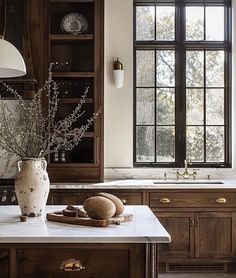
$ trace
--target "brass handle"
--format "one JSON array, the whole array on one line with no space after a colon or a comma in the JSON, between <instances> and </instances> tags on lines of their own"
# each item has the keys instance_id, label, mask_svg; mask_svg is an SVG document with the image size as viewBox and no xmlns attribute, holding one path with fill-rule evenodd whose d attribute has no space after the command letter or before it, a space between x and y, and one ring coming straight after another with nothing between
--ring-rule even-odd
<instances>
[{"instance_id":1,"label":"brass handle","mask_svg":"<svg viewBox=\"0 0 236 278\"><path fill-rule=\"evenodd\" d=\"M224 204L228 201L227 200L226 198L219 197L221 198L216 199L216 203L223 204Z\"/></svg>"},{"instance_id":2,"label":"brass handle","mask_svg":"<svg viewBox=\"0 0 236 278\"><path fill-rule=\"evenodd\" d=\"M165 204L167 204L171 202L169 198L161 198L159 202Z\"/></svg>"},{"instance_id":3,"label":"brass handle","mask_svg":"<svg viewBox=\"0 0 236 278\"><path fill-rule=\"evenodd\" d=\"M123 204L127 204L127 200L125 199L121 199L121 200Z\"/></svg>"},{"instance_id":4,"label":"brass handle","mask_svg":"<svg viewBox=\"0 0 236 278\"><path fill-rule=\"evenodd\" d=\"M68 259L64 261L63 261L60 266L60 269L65 271L68 272L72 272L84 270L85 268L79 260L75 259Z\"/></svg>"}]
</instances>

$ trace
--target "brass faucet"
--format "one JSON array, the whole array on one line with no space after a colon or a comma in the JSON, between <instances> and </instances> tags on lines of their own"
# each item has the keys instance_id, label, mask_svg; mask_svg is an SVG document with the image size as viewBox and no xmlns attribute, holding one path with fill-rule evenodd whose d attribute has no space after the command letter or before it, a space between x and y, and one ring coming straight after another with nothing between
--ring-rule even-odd
<instances>
[{"instance_id":1,"label":"brass faucet","mask_svg":"<svg viewBox=\"0 0 236 278\"><path fill-rule=\"evenodd\" d=\"M197 172L195 171L194 171L191 173L188 172L188 164L192 163L191 162L191 160L189 160L189 162L186 160L184 160L185 169L183 173L179 173L179 171L176 172L176 176L178 180L181 176L182 177L185 179L190 179L188 178L193 177L194 181L195 180L197 176Z\"/></svg>"}]
</instances>

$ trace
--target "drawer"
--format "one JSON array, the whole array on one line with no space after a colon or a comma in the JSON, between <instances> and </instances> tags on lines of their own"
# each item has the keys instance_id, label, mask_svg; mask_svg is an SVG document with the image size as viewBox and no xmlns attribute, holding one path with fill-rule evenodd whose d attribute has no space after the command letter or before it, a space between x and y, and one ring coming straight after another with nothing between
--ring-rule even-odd
<instances>
[{"instance_id":1,"label":"drawer","mask_svg":"<svg viewBox=\"0 0 236 278\"><path fill-rule=\"evenodd\" d=\"M121 199L124 204L127 205L142 205L143 203L142 192L136 192L118 191L113 191L105 190L101 192L106 192L114 195Z\"/></svg>"},{"instance_id":2,"label":"drawer","mask_svg":"<svg viewBox=\"0 0 236 278\"><path fill-rule=\"evenodd\" d=\"M176 207L212 207L216 208L225 207L236 207L236 193L229 193L221 192L217 193L213 192L160 192L156 193L150 193L150 207L153 208L167 207L171 208Z\"/></svg>"},{"instance_id":3,"label":"drawer","mask_svg":"<svg viewBox=\"0 0 236 278\"><path fill-rule=\"evenodd\" d=\"M51 192L49 197L48 204L57 205L66 205L70 204L77 205L82 205L85 200L90 197L94 196L94 193L92 192L87 191L81 192L71 192L61 191L59 192Z\"/></svg>"},{"instance_id":4,"label":"drawer","mask_svg":"<svg viewBox=\"0 0 236 278\"><path fill-rule=\"evenodd\" d=\"M67 249L44 249L36 250L22 249L18 251L18 278L69 278L73 277L88 278L94 277L99 278L129 278L129 250L105 250ZM82 269L79 271L65 271L65 268L70 269L73 267L73 260L78 260L81 264Z\"/></svg>"}]
</instances>

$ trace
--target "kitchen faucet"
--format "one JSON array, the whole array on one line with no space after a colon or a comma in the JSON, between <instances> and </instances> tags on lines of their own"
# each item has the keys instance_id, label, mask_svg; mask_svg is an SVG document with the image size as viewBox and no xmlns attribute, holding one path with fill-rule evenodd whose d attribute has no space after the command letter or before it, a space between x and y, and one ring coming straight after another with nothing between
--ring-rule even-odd
<instances>
[{"instance_id":1,"label":"kitchen faucet","mask_svg":"<svg viewBox=\"0 0 236 278\"><path fill-rule=\"evenodd\" d=\"M197 176L197 172L195 171L194 171L191 173L189 173L188 169L188 165L191 164L191 160L190 158L188 162L185 158L184 163L185 167L183 168L185 168L183 173L181 173L178 171L176 172L176 176L178 180L181 176L182 177L185 179L190 179L188 178L193 177L194 181L195 180Z\"/></svg>"}]
</instances>

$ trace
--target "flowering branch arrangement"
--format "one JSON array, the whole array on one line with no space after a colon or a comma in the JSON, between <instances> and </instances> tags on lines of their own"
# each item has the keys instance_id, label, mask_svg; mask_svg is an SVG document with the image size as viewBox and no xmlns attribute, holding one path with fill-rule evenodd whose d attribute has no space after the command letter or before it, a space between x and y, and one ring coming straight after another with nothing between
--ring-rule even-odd
<instances>
[{"instance_id":1,"label":"flowering branch arrangement","mask_svg":"<svg viewBox=\"0 0 236 278\"><path fill-rule=\"evenodd\" d=\"M56 153L61 150L71 150L78 145L85 133L93 123L101 111L101 109L90 117L85 124L78 127L72 127L86 111L82 111L82 106L86 101L86 97L90 87L86 87L80 101L70 115L61 120L56 119L60 94L58 85L52 78L52 65L50 65L48 78L45 83L44 86L36 91L32 100L28 101L24 100L20 94L8 85L2 82L8 92L12 94L17 102L18 115L12 112L7 102L0 97L0 149L6 153L14 154L24 159L31 158L41 158L52 153ZM43 96L44 94L48 99L48 104L45 109L42 104Z\"/></svg>"}]
</instances>

